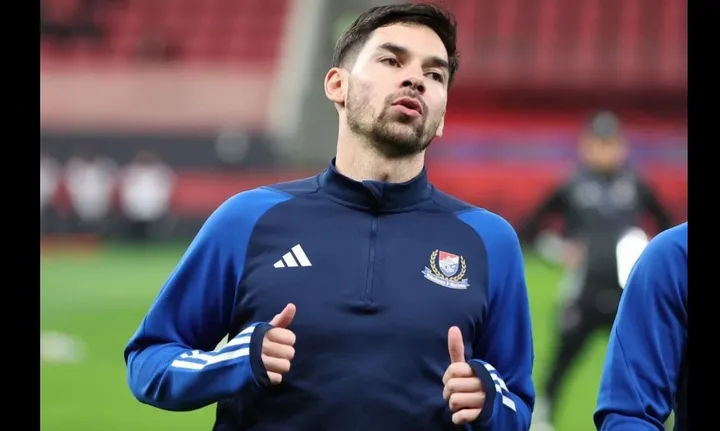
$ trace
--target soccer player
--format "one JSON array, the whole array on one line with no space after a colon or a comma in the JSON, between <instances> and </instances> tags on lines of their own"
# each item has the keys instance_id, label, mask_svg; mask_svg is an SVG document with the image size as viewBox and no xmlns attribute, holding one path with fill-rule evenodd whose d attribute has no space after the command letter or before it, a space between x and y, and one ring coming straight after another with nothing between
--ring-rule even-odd
<instances>
[{"instance_id":1,"label":"soccer player","mask_svg":"<svg viewBox=\"0 0 720 431\"><path fill-rule=\"evenodd\" d=\"M610 330L622 290L620 271L625 263L618 258L618 243L629 233L636 230L642 216L649 214L654 220L658 232L671 226L670 218L651 188L633 168L628 161L629 147L623 137L619 118L610 112L599 112L590 118L579 140L580 167L568 180L557 187L529 218L520 231L520 238L526 241L537 239L538 250L547 258L559 261L566 269L562 291L558 345L550 362L549 376L536 410L534 429L552 429L558 409L557 401L564 378L592 334L598 330ZM543 234L541 227L554 216L559 216L564 222L564 231L561 237ZM645 234L641 233L644 246L647 241Z\"/></svg>"},{"instance_id":2,"label":"soccer player","mask_svg":"<svg viewBox=\"0 0 720 431\"><path fill-rule=\"evenodd\" d=\"M442 135L449 86L458 67L455 18L437 6L416 4L375 7L359 16L337 43L333 65L324 78L324 92L338 112L339 125L336 155L324 172L310 178L240 192L221 205L208 219L165 284L125 350L129 388L139 401L167 410L186 411L217 403L215 430L308 430L436 431L441 430L528 431L534 401L532 331L521 249L514 228L500 216L460 201L434 188L428 181L423 154L433 138ZM213 349L226 333L230 339L224 347Z\"/></svg>"},{"instance_id":3,"label":"soccer player","mask_svg":"<svg viewBox=\"0 0 720 431\"><path fill-rule=\"evenodd\" d=\"M688 284L687 260L688 224L685 222L661 233L652 240L639 259L632 271L624 291L610 337L599 392L597 409L593 418L598 431L618 431L630 429L640 431L664 431L663 424L674 409L676 431L688 430L687 407L687 336L688 310L687 306Z\"/></svg>"}]
</instances>

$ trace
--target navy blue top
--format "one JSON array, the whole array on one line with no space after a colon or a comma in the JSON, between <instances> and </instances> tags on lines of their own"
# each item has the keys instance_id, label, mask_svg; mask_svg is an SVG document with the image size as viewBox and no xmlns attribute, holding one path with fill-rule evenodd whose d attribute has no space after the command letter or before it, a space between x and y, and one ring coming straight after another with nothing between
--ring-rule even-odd
<instances>
[{"instance_id":1,"label":"navy blue top","mask_svg":"<svg viewBox=\"0 0 720 431\"><path fill-rule=\"evenodd\" d=\"M517 236L510 224L494 213L467 204L435 189L429 182L425 171L408 183L356 182L337 172L332 161L327 170L311 178L249 190L231 197L210 216L168 279L125 350L129 388L139 401L167 410L188 411L218 402L215 430L401 431L476 430L528 431L535 396L532 379L533 343L523 260ZM442 395L442 377L450 362L446 333L453 324L462 329L467 357L488 393L484 409L475 422L462 428L452 424L450 411ZM290 328L297 336L292 368L279 385L270 385L260 357L262 340L270 319L292 301L298 309ZM214 348L227 333L230 341L223 348Z\"/></svg>"}]
</instances>

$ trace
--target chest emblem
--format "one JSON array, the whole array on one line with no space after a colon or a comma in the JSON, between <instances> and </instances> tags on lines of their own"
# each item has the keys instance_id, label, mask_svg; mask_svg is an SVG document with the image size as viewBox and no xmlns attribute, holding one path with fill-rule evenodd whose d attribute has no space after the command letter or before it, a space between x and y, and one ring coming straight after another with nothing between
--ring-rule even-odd
<instances>
[{"instance_id":1,"label":"chest emblem","mask_svg":"<svg viewBox=\"0 0 720 431\"><path fill-rule=\"evenodd\" d=\"M464 278L466 274L467 268L466 260L461 256L435 249L431 254L429 267L425 267L422 273L426 279L441 286L453 289L465 289L469 286L468 279Z\"/></svg>"}]
</instances>

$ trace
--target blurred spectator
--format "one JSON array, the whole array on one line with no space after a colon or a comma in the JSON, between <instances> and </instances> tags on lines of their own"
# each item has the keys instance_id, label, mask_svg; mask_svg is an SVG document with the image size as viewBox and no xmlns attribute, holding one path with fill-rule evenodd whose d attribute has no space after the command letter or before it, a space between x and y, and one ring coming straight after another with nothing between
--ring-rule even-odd
<instances>
[{"instance_id":1,"label":"blurred spectator","mask_svg":"<svg viewBox=\"0 0 720 431\"><path fill-rule=\"evenodd\" d=\"M103 40L106 35L106 27L103 22L104 13L107 7L123 3L125 0L76 0L72 2L56 2L40 1L40 18L41 36L52 38L55 42L64 43L79 39L85 39L98 41Z\"/></svg>"},{"instance_id":2,"label":"blurred spectator","mask_svg":"<svg viewBox=\"0 0 720 431\"><path fill-rule=\"evenodd\" d=\"M179 47L171 42L159 32L151 28L142 33L135 50L135 55L138 59L151 62L166 62L175 60L180 57L180 52Z\"/></svg>"},{"instance_id":3,"label":"blurred spectator","mask_svg":"<svg viewBox=\"0 0 720 431\"><path fill-rule=\"evenodd\" d=\"M111 207L117 167L114 161L106 157L102 157L90 152L86 152L70 159L66 166L65 173L71 205L78 219L78 233L87 233L100 234L103 228L102 224L106 219Z\"/></svg>"},{"instance_id":4,"label":"blurred spectator","mask_svg":"<svg viewBox=\"0 0 720 431\"><path fill-rule=\"evenodd\" d=\"M131 238L144 241L151 237L153 228L169 213L175 178L174 172L153 153L149 151L141 151L130 164L125 167L120 179L120 204L123 212L131 224Z\"/></svg>"},{"instance_id":5,"label":"blurred spectator","mask_svg":"<svg viewBox=\"0 0 720 431\"><path fill-rule=\"evenodd\" d=\"M59 163L50 155L45 152L41 148L40 159L40 211L41 233L45 231L47 219L47 213L58 188L60 182L61 170Z\"/></svg>"},{"instance_id":6,"label":"blurred spectator","mask_svg":"<svg viewBox=\"0 0 720 431\"><path fill-rule=\"evenodd\" d=\"M175 60L179 58L181 53L178 45L171 40L164 25L164 19L162 5L154 2L149 2L143 6L143 21L134 50L134 55L137 59L148 62L166 62Z\"/></svg>"}]
</instances>

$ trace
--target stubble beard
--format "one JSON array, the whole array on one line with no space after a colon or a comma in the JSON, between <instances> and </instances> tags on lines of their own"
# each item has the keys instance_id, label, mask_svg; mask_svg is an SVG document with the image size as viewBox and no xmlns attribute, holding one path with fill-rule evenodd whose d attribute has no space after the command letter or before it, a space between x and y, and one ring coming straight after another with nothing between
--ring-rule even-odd
<instances>
[{"instance_id":1,"label":"stubble beard","mask_svg":"<svg viewBox=\"0 0 720 431\"><path fill-rule=\"evenodd\" d=\"M382 155L390 159L398 159L413 156L423 151L430 145L439 125L439 121L431 127L427 127L427 116L418 119L402 114L398 114L391 111L391 103L397 96L389 96L384 103L382 112L377 116L370 104L368 92L356 91L351 82L348 87L348 99L346 104L347 122L349 129L354 133L360 136L364 136L369 144Z\"/></svg>"}]
</instances>

